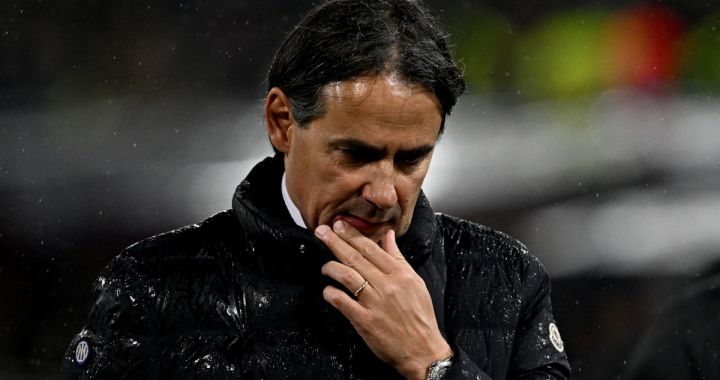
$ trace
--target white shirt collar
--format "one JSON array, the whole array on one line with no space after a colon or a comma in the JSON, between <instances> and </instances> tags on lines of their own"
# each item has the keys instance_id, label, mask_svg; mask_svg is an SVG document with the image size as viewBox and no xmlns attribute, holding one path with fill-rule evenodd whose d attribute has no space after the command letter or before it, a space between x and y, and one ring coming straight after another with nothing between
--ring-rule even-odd
<instances>
[{"instance_id":1,"label":"white shirt collar","mask_svg":"<svg viewBox=\"0 0 720 380\"><path fill-rule=\"evenodd\" d=\"M286 181L286 176L283 172L281 183L281 190L284 202L294 222L299 226L303 228L307 228L302 218L301 214L299 210L290 197L287 190Z\"/></svg>"}]
</instances>

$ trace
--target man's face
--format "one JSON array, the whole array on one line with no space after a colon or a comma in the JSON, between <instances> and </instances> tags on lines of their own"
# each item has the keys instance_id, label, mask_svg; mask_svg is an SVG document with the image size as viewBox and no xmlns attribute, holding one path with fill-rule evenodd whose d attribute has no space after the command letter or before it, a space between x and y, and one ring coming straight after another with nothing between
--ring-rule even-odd
<instances>
[{"instance_id":1,"label":"man's face","mask_svg":"<svg viewBox=\"0 0 720 380\"><path fill-rule=\"evenodd\" d=\"M338 219L346 221L372 240L379 241L386 230L393 229L399 237L408 230L421 186L428 169L441 124L441 109L433 94L420 86L407 84L391 74L332 83L326 86L323 95L326 112L302 129L293 124L288 130L289 147L285 159L286 176L288 192L299 209L308 228L313 229L322 224L331 225Z\"/></svg>"}]
</instances>

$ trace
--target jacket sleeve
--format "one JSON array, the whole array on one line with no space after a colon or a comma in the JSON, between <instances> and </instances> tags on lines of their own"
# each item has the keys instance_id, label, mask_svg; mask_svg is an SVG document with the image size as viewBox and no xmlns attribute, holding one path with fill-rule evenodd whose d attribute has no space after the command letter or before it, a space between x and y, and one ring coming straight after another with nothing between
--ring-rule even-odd
<instances>
[{"instance_id":1,"label":"jacket sleeve","mask_svg":"<svg viewBox=\"0 0 720 380\"><path fill-rule=\"evenodd\" d=\"M509 378L524 379L568 379L570 375L570 368L558 327L554 319L551 301L551 288L549 278L544 268L536 257L528 255L528 261L523 274L524 280L523 293L525 297L517 331L513 346L513 352L510 364Z\"/></svg>"},{"instance_id":2,"label":"jacket sleeve","mask_svg":"<svg viewBox=\"0 0 720 380\"><path fill-rule=\"evenodd\" d=\"M149 379L158 377L158 362L155 352L156 340L153 333L153 313L149 310L153 296L153 286L138 272L136 259L130 256L121 254L110 263L96 280L92 292L94 301L86 324L70 343L63 360L63 373L67 379L93 379L97 378L128 379L135 377Z\"/></svg>"},{"instance_id":3,"label":"jacket sleeve","mask_svg":"<svg viewBox=\"0 0 720 380\"><path fill-rule=\"evenodd\" d=\"M475 341L469 341L465 338L460 342L451 345L455 353L453 363L444 378L449 379L470 379L489 380L494 378L486 369L494 369L496 373L506 374L503 378L511 379L556 380L569 379L570 369L558 328L553 316L550 294L550 281L541 263L520 244L513 244L507 255L498 254L500 265L490 264L481 268L493 268L470 278L463 278L460 292L472 293L484 297L497 297L493 304L503 304L501 309L462 310L463 313L476 313L468 320L482 324L487 323L497 327L487 330L497 334L491 339L498 344L487 344L488 336L477 337ZM477 322L477 316L485 313L494 313L484 322ZM465 351L463 344L468 346L473 352ZM492 295L484 292L488 288ZM514 310L511 314L502 314Z\"/></svg>"},{"instance_id":4,"label":"jacket sleeve","mask_svg":"<svg viewBox=\"0 0 720 380\"><path fill-rule=\"evenodd\" d=\"M453 365L442 379L453 380L463 380L467 379L482 380L494 380L489 375L482 371L462 349L458 347L453 347L454 353ZM541 368L535 369L523 374L509 376L508 379L537 380L569 379L569 370L560 366L548 365Z\"/></svg>"},{"instance_id":5,"label":"jacket sleeve","mask_svg":"<svg viewBox=\"0 0 720 380\"><path fill-rule=\"evenodd\" d=\"M449 380L462 380L466 379L481 380L493 380L489 375L482 371L462 349L456 346L451 347L454 351L453 364L443 378Z\"/></svg>"}]
</instances>

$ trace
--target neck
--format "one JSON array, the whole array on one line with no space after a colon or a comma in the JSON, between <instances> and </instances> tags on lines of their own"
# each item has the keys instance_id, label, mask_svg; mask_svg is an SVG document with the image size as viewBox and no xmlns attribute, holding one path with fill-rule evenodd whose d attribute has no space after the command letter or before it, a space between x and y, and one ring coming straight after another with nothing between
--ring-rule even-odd
<instances>
[{"instance_id":1,"label":"neck","mask_svg":"<svg viewBox=\"0 0 720 380\"><path fill-rule=\"evenodd\" d=\"M302 218L302 216L298 208L293 201L289 194L287 188L286 179L286 175L284 172L281 181L281 190L283 198L285 205L291 216L296 225L303 228L307 228L307 227Z\"/></svg>"}]
</instances>

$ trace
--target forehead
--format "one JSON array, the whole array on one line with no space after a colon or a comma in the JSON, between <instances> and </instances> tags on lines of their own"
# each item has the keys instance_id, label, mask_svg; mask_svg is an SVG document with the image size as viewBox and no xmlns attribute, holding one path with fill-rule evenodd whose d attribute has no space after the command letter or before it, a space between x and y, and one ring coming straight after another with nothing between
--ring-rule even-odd
<instances>
[{"instance_id":1,"label":"forehead","mask_svg":"<svg viewBox=\"0 0 720 380\"><path fill-rule=\"evenodd\" d=\"M434 94L418 84L409 83L400 79L395 75L385 75L360 77L355 79L330 83L323 88L322 96L324 104L324 113L322 117L326 128L335 129L339 132L367 134L389 134L408 133L420 135L431 134L433 138L437 137L441 121L441 108Z\"/></svg>"}]
</instances>

